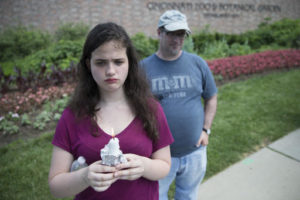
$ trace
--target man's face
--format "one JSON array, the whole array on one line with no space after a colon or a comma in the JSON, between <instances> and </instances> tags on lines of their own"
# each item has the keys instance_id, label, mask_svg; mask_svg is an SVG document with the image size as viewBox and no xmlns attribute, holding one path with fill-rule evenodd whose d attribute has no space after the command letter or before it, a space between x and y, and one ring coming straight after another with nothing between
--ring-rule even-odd
<instances>
[{"instance_id":1,"label":"man's face","mask_svg":"<svg viewBox=\"0 0 300 200\"><path fill-rule=\"evenodd\" d=\"M161 51L163 51L163 54L167 55L171 57L174 56L174 57L178 55L182 49L184 41L186 35L186 31L184 30L180 30L169 32L165 31L167 30L160 29L159 31L160 47Z\"/></svg>"}]
</instances>

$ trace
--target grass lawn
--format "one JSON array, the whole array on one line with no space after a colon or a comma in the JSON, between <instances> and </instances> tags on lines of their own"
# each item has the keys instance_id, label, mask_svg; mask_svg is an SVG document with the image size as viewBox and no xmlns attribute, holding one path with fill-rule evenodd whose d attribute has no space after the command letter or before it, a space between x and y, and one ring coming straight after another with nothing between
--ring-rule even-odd
<instances>
[{"instance_id":1,"label":"grass lawn","mask_svg":"<svg viewBox=\"0 0 300 200\"><path fill-rule=\"evenodd\" d=\"M239 83L229 83L219 88L218 103L217 113L212 128L212 133L210 139L210 143L208 147L208 165L206 178L208 178L232 164L240 160L246 156L269 144L277 139L300 127L300 70L297 69L286 72L277 72L264 76L258 76Z\"/></svg>"},{"instance_id":2,"label":"grass lawn","mask_svg":"<svg viewBox=\"0 0 300 200\"><path fill-rule=\"evenodd\" d=\"M290 132L300 127L300 106L299 102L300 96L300 69L294 69L289 71L272 73L265 76L260 75L245 81L227 84L219 87L217 114L213 124L208 151L208 165L206 179L219 172L253 152ZM53 132L42 134L40 137L26 141L20 140L14 142L4 147L0 148L0 199L3 200L28 200L47 200L54 199L49 192L47 179L50 164L51 152L52 147L51 143ZM170 191L170 196L173 196L174 184Z\"/></svg>"}]
</instances>

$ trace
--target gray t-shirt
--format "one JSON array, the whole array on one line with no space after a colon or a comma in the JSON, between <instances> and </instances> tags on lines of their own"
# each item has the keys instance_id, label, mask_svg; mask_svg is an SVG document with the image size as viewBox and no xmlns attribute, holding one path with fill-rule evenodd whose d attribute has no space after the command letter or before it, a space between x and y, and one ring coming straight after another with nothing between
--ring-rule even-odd
<instances>
[{"instance_id":1,"label":"gray t-shirt","mask_svg":"<svg viewBox=\"0 0 300 200\"><path fill-rule=\"evenodd\" d=\"M183 51L181 56L177 59L173 61L166 61L161 59L156 55L154 54L141 61L141 65L145 72L150 83L153 94L158 98L162 106L168 122L169 126L174 138L174 142L171 146L171 155L174 157L180 157L188 154L198 149L196 145L202 131L204 120L204 110L202 105L201 98L208 99L217 93L216 85L211 72L207 64L203 59L196 55Z\"/></svg>"}]
</instances>

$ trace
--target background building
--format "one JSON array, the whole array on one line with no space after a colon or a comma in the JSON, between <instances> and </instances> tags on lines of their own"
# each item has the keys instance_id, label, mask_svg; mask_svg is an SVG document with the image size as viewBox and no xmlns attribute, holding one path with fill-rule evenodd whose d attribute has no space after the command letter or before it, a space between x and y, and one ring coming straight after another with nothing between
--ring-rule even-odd
<instances>
[{"instance_id":1,"label":"background building","mask_svg":"<svg viewBox=\"0 0 300 200\"><path fill-rule=\"evenodd\" d=\"M274 21L284 18L296 19L300 17L300 0L200 0L122 0L0 0L0 30L4 29L10 26L20 25L31 26L52 32L60 25L67 22L84 22L92 27L98 23L110 21L115 22L124 26L130 35L140 32L144 32L148 36L156 36L156 28L159 16L166 10L171 9L178 9L187 15L191 29L196 33L203 29L206 25L210 25L210 29L218 32L229 33L239 33L256 28L258 24L269 18Z\"/></svg>"}]
</instances>

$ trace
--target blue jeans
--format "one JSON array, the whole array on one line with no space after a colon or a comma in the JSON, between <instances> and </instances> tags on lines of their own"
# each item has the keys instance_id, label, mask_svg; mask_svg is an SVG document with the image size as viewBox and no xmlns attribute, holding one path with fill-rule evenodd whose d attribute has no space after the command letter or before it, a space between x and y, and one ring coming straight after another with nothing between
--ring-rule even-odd
<instances>
[{"instance_id":1,"label":"blue jeans","mask_svg":"<svg viewBox=\"0 0 300 200\"><path fill-rule=\"evenodd\" d=\"M168 200L168 191L170 186L175 178L175 200L197 200L198 192L198 188L200 184L204 177L206 170L207 159L206 152L206 146L201 146L199 149L185 156L181 157L171 157L172 162L170 171L168 175L164 178L159 181L159 200Z\"/></svg>"}]
</instances>

